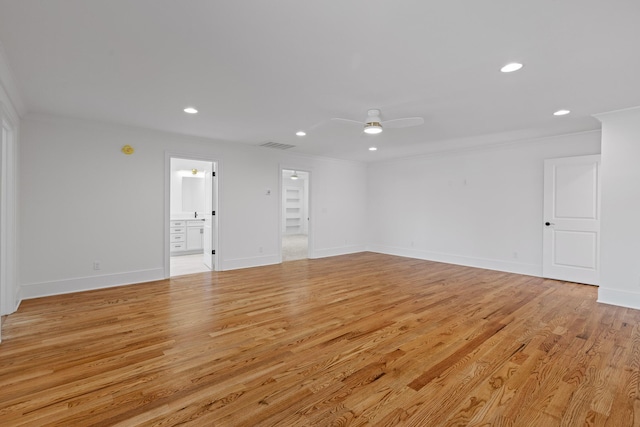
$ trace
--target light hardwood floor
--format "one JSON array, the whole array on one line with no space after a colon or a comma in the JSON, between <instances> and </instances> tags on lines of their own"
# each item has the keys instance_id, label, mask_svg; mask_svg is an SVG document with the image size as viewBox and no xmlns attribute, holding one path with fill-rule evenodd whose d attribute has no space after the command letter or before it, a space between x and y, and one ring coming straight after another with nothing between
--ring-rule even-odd
<instances>
[{"instance_id":1,"label":"light hardwood floor","mask_svg":"<svg viewBox=\"0 0 640 427\"><path fill-rule=\"evenodd\" d=\"M150 283L24 301L18 312L6 318L0 350L0 426L136 426L140 425L245 426L349 426L372 425L451 426L640 426L640 311L595 303L596 287L370 253L292 262L279 265L218 273L209 272Z\"/></svg>"}]
</instances>

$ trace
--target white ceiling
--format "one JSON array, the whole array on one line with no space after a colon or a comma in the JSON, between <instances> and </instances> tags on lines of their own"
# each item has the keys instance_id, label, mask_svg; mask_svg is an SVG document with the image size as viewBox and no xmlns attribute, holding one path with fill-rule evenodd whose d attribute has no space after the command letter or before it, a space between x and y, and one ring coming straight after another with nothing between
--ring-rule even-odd
<instances>
[{"instance_id":1,"label":"white ceiling","mask_svg":"<svg viewBox=\"0 0 640 427\"><path fill-rule=\"evenodd\" d=\"M475 136L502 134L473 141L496 141L502 138L524 138L600 128L592 114L640 105L640 0L449 0L445 1L359 0L237 0L0 0L0 41L28 112L53 114L106 121L256 145L269 141L297 145L289 151L366 161L405 156L466 141ZM369 108L381 108L384 120L410 116L424 116L425 125L408 129L388 129L381 135L365 136L359 127L330 121L333 116L362 120ZM519 72L503 75L498 68L511 61L523 62L526 66ZM553 111L567 107L573 114L554 118ZM201 113L187 116L181 109L194 105ZM375 154L366 150L371 141L380 148ZM305 138L293 134L301 128L309 133Z\"/></svg>"}]
</instances>

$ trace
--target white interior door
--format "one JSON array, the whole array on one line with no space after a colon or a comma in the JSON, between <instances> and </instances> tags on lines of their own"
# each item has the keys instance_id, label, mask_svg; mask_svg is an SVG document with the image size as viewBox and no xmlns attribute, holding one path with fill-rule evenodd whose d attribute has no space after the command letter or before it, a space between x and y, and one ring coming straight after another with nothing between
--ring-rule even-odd
<instances>
[{"instance_id":1,"label":"white interior door","mask_svg":"<svg viewBox=\"0 0 640 427\"><path fill-rule=\"evenodd\" d=\"M600 195L600 155L583 156L545 160L544 175L543 277L595 285L599 285Z\"/></svg>"},{"instance_id":2,"label":"white interior door","mask_svg":"<svg viewBox=\"0 0 640 427\"><path fill-rule=\"evenodd\" d=\"M215 229L215 187L214 183L215 175L215 171L207 171L205 174L205 189L204 212L203 243L203 262L209 269L214 270L215 264L215 237L214 233Z\"/></svg>"}]
</instances>

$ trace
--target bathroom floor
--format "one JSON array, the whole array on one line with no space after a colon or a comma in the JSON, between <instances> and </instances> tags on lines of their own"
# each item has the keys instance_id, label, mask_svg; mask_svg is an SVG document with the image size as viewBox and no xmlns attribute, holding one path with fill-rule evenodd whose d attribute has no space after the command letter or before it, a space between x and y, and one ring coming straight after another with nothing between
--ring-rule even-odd
<instances>
[{"instance_id":1,"label":"bathroom floor","mask_svg":"<svg viewBox=\"0 0 640 427\"><path fill-rule=\"evenodd\" d=\"M174 256L170 257L170 277L210 271L203 262L203 254L194 254L190 255Z\"/></svg>"}]
</instances>

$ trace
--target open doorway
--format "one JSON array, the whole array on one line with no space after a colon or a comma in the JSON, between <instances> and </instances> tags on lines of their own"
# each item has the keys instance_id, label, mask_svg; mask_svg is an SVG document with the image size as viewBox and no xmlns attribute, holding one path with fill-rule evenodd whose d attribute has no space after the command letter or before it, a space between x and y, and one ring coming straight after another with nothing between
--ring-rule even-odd
<instances>
[{"instance_id":1,"label":"open doorway","mask_svg":"<svg viewBox=\"0 0 640 427\"><path fill-rule=\"evenodd\" d=\"M282 262L308 258L309 238L309 180L310 176L309 172L289 169L282 169L282 186L281 190L282 198Z\"/></svg>"},{"instance_id":2,"label":"open doorway","mask_svg":"<svg viewBox=\"0 0 640 427\"><path fill-rule=\"evenodd\" d=\"M215 213L217 197L217 189L215 183L216 162L206 160L189 158L170 157L169 170L169 225L168 229L169 277L210 271L215 269L215 254L217 230L217 223Z\"/></svg>"}]
</instances>

